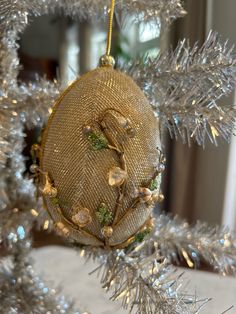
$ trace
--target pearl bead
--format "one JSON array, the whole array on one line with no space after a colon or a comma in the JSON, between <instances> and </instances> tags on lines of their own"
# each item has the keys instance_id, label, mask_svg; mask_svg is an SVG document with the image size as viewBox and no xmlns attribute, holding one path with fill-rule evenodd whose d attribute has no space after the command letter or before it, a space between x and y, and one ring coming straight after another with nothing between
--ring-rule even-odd
<instances>
[{"instance_id":1,"label":"pearl bead","mask_svg":"<svg viewBox=\"0 0 236 314\"><path fill-rule=\"evenodd\" d=\"M163 194L159 194L158 199L159 202L163 202L164 200L164 195Z\"/></svg>"},{"instance_id":2,"label":"pearl bead","mask_svg":"<svg viewBox=\"0 0 236 314\"><path fill-rule=\"evenodd\" d=\"M83 133L87 135L88 134L92 132L92 130L91 126L87 125L83 127Z\"/></svg>"},{"instance_id":3,"label":"pearl bead","mask_svg":"<svg viewBox=\"0 0 236 314\"><path fill-rule=\"evenodd\" d=\"M36 164L32 164L30 167L30 172L32 173L36 173L38 170L38 165Z\"/></svg>"},{"instance_id":4,"label":"pearl bead","mask_svg":"<svg viewBox=\"0 0 236 314\"><path fill-rule=\"evenodd\" d=\"M159 200L159 195L156 193L155 192L152 196L152 201L154 202L158 202Z\"/></svg>"},{"instance_id":5,"label":"pearl bead","mask_svg":"<svg viewBox=\"0 0 236 314\"><path fill-rule=\"evenodd\" d=\"M55 225L56 229L61 233L66 236L69 236L69 229L61 222L57 222Z\"/></svg>"},{"instance_id":6,"label":"pearl bead","mask_svg":"<svg viewBox=\"0 0 236 314\"><path fill-rule=\"evenodd\" d=\"M138 190L139 194L138 197L140 198L141 202L145 202L144 203L149 201L149 199L150 201L152 197L152 193L150 189L144 187L140 187Z\"/></svg>"},{"instance_id":7,"label":"pearl bead","mask_svg":"<svg viewBox=\"0 0 236 314\"><path fill-rule=\"evenodd\" d=\"M126 132L128 136L128 137L133 138L136 136L136 130L133 128L128 128L126 131Z\"/></svg>"},{"instance_id":8,"label":"pearl bead","mask_svg":"<svg viewBox=\"0 0 236 314\"><path fill-rule=\"evenodd\" d=\"M106 238L110 238L112 236L113 232L113 228L110 226L105 226L101 229L102 235Z\"/></svg>"},{"instance_id":9,"label":"pearl bead","mask_svg":"<svg viewBox=\"0 0 236 314\"><path fill-rule=\"evenodd\" d=\"M157 167L157 171L160 172L164 172L165 168L165 165L162 163L160 163Z\"/></svg>"},{"instance_id":10,"label":"pearl bead","mask_svg":"<svg viewBox=\"0 0 236 314\"><path fill-rule=\"evenodd\" d=\"M146 225L147 228L151 230L155 227L155 218L150 218L152 219L149 219Z\"/></svg>"}]
</instances>

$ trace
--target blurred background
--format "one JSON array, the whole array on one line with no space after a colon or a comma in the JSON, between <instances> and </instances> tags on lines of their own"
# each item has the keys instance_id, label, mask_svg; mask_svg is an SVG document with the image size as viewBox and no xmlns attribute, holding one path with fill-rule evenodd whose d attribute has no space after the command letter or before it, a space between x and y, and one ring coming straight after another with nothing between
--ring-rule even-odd
<instances>
[{"instance_id":1,"label":"blurred background","mask_svg":"<svg viewBox=\"0 0 236 314\"><path fill-rule=\"evenodd\" d=\"M163 185L163 190L165 197L162 209L185 218L191 223L197 220L203 220L212 224L226 224L232 228L236 228L236 138L233 138L231 144L220 143L218 148L210 144L206 145L205 149L193 143L190 147L172 139L166 134L164 141L164 148L167 159L167 165ZM68 18L60 16L45 16L38 18L32 19L30 25L20 39L20 49L19 53L22 66L19 78L24 81L33 81L37 73L52 80L60 76L65 85L80 75L96 67L100 56L105 52L106 26L104 21L82 22L75 22ZM174 48L178 41L186 37L192 45L197 41L201 44L205 39L210 29L218 31L224 39L228 38L231 45L236 42L236 33L234 28L236 5L236 0L186 0L184 5L188 13L185 18L180 19L172 25L168 32L163 33L155 29L151 23L147 25L135 25L131 23L132 16L121 25L116 21L113 36L113 50L112 54L122 62L127 62L131 59L147 53L154 57L166 49L170 45ZM30 146L39 135L39 130L31 130L28 134L25 155L29 154ZM225 103L234 103L234 92L229 98L221 100Z\"/></svg>"}]
</instances>

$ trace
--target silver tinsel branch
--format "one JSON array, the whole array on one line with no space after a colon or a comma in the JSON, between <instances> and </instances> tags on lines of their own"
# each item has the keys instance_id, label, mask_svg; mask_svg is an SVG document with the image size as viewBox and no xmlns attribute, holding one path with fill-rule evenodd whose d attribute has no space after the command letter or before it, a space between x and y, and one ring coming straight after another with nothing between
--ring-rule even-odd
<instances>
[{"instance_id":1,"label":"silver tinsel branch","mask_svg":"<svg viewBox=\"0 0 236 314\"><path fill-rule=\"evenodd\" d=\"M28 18L31 16L38 16L48 14L58 13L78 19L85 19L104 18L106 15L110 6L110 0L69 0L65 1L59 0L49 0L46 2L42 0L2 0L0 4L0 13L1 19L0 24L0 28L15 29L22 32L28 23ZM186 11L183 9L181 0L153 0L149 1L141 0L117 0L116 5L116 9L118 12L118 17L121 10L123 15L132 14L137 22L154 22L162 27L169 26L172 21L185 15Z\"/></svg>"},{"instance_id":2,"label":"silver tinsel branch","mask_svg":"<svg viewBox=\"0 0 236 314\"><path fill-rule=\"evenodd\" d=\"M157 253L167 258L171 262L175 264L185 261L190 268L199 267L201 262L203 262L216 271L224 275L229 275L236 274L236 234L232 233L228 228L219 226L211 227L205 223L197 222L196 225L191 226L185 221L176 216L172 219L169 215L161 214L156 217L156 225L155 230L151 238L144 243L142 249L146 252L153 251L156 247Z\"/></svg>"},{"instance_id":3,"label":"silver tinsel branch","mask_svg":"<svg viewBox=\"0 0 236 314\"><path fill-rule=\"evenodd\" d=\"M56 314L81 314L83 313L73 308L73 303L66 300L64 296L58 295L58 291L49 287L47 283L42 280L35 272L29 254L28 256L31 246L31 242L27 234L30 231L21 226L20 224L16 230L9 230L7 239L9 251L13 254L11 258L11 263L7 262L2 264L0 268L0 312L3 313L26 314L34 313L35 314L47 313Z\"/></svg>"},{"instance_id":4,"label":"silver tinsel branch","mask_svg":"<svg viewBox=\"0 0 236 314\"><path fill-rule=\"evenodd\" d=\"M127 250L119 250L106 252L94 248L82 250L80 255L85 255L87 259L91 258L99 262L100 265L90 274L97 272L101 279L102 287L111 294L110 299L114 301L122 300L122 306L131 313L154 314L191 314L198 313L205 306L209 299L198 300L196 296L185 292L186 288L185 284L182 278L182 274L177 274L176 270L164 259L157 254L157 251L149 251L149 255L142 254L142 251L139 251L139 245L134 248Z\"/></svg>"},{"instance_id":5,"label":"silver tinsel branch","mask_svg":"<svg viewBox=\"0 0 236 314\"><path fill-rule=\"evenodd\" d=\"M25 83L19 83L16 89L13 91L10 90L7 95L0 100L5 107L10 111L12 111L18 116L20 120L27 128L38 127L42 127L47 120L54 102L57 97L59 93L61 88L59 82L55 80L54 82L49 81L43 78L36 76L34 81L27 84Z\"/></svg>"},{"instance_id":6,"label":"silver tinsel branch","mask_svg":"<svg viewBox=\"0 0 236 314\"><path fill-rule=\"evenodd\" d=\"M9 214L8 210L11 208L16 208L19 206L24 207L28 207L32 206L31 200L32 198L32 193L34 193L35 188L32 181L27 178L25 178L23 174L25 170L25 161L22 152L24 145L24 137L23 126L20 120L19 120L15 111L9 111L5 108L0 111L0 116L1 120L5 118L8 119L7 128L4 133L2 129L2 141L0 145L0 149L6 153L2 155L1 164L1 170L0 174L1 184L1 191L0 214L1 217L5 211ZM2 217L1 221L6 221ZM8 150L4 150L7 146ZM0 227L4 227L4 225Z\"/></svg>"},{"instance_id":7,"label":"silver tinsel branch","mask_svg":"<svg viewBox=\"0 0 236 314\"><path fill-rule=\"evenodd\" d=\"M146 58L135 61L129 66L123 69L131 75L138 84L144 91L149 99L160 121L162 128L168 129L171 135L176 138L179 137L184 141L196 140L198 144L203 145L207 137L212 142L216 144L216 139L220 136L229 141L235 129L236 113L234 106L225 106L217 101L222 97L229 94L233 89L235 85L236 75L236 57L233 51L233 47L229 47L227 42L221 40L216 32L210 32L205 42L201 48L197 43L192 49L186 40L180 42L175 50L165 53L154 59Z\"/></svg>"},{"instance_id":8,"label":"silver tinsel branch","mask_svg":"<svg viewBox=\"0 0 236 314\"><path fill-rule=\"evenodd\" d=\"M163 29L167 27L175 20L182 17L187 13L184 9L182 5L182 1L176 0L172 0L168 1L164 0L152 0L146 1L134 0L136 1L130 0L127 1L117 0L117 6L118 12L117 16L119 22L119 17L121 17L121 22L123 16L129 15L134 16L134 21L147 23L149 22L153 23L153 27L157 27L157 29Z\"/></svg>"},{"instance_id":9,"label":"silver tinsel branch","mask_svg":"<svg viewBox=\"0 0 236 314\"><path fill-rule=\"evenodd\" d=\"M25 144L25 135L24 131L25 127L41 127L48 117L52 104L59 92L59 86L57 82L50 82L42 78L36 77L34 82L28 84L22 83L17 81L20 67L17 53L19 32L23 30L28 23L28 19L27 6L30 5L30 1L1 1L0 8L2 11L1 19L2 26L0 54L0 119L1 123L0 136L0 170L1 188L0 215L2 223L0 232L1 238L5 238L5 233L10 224L12 226L16 225L22 221L29 221L29 223L38 218L39 213L32 209L36 207L35 187L32 180L25 175L25 159L22 154ZM48 220L45 214L42 214L42 219L37 220L44 225ZM29 214L31 210L35 215Z\"/></svg>"},{"instance_id":10,"label":"silver tinsel branch","mask_svg":"<svg viewBox=\"0 0 236 314\"><path fill-rule=\"evenodd\" d=\"M45 210L36 211L36 190L33 181L29 176L25 174L25 158L22 153L25 145L25 135L24 131L25 125L29 127L37 126L41 126L47 117L53 101L58 93L55 83L54 84L42 79L38 79L38 81L27 85L23 84L15 87L15 90L9 92L0 98L0 119L2 122L0 136L1 139L0 144L1 155L0 156L0 182L1 187L0 194L0 216L1 220L0 231L0 238L4 239L7 230L12 226L16 226L20 223L31 223L36 220L38 224L45 226L45 229L49 227L49 220ZM49 93L49 95L44 94L46 89Z\"/></svg>"},{"instance_id":11,"label":"silver tinsel branch","mask_svg":"<svg viewBox=\"0 0 236 314\"><path fill-rule=\"evenodd\" d=\"M111 294L110 299L114 301L121 299L123 307L137 313L199 313L200 309L210 300L198 300L196 296L190 294L185 292L185 283L170 264L178 265L183 261L191 268L198 267L203 262L210 267L224 275L229 275L236 274L236 235L226 228L217 226L213 228L205 223L196 222L196 225L190 226L186 221L181 219L177 216L173 218L166 214L158 214L156 218L155 228L151 235L147 237L140 243L135 243L123 250L108 251L92 248L83 248L80 255L98 261L99 265L92 273L97 272L101 279L102 287Z\"/></svg>"}]
</instances>

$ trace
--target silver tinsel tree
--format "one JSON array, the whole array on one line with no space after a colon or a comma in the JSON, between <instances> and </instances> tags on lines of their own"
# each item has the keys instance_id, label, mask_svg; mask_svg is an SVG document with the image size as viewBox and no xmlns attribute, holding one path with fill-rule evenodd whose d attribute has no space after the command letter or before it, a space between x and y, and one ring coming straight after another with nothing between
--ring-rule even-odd
<instances>
[{"instance_id":1,"label":"silver tinsel tree","mask_svg":"<svg viewBox=\"0 0 236 314\"><path fill-rule=\"evenodd\" d=\"M46 229L51 222L35 199L35 187L25 170L25 162L22 152L25 138L24 127L42 126L47 119L52 105L60 90L60 82L51 82L39 77L34 82L27 84L18 81L19 61L17 53L19 36L25 30L31 16L39 16L49 13L60 13L79 19L100 18L107 15L110 0L1 0L0 5L0 28L1 32L0 61L0 170L1 185L0 194L0 238L7 248L12 262L10 266L1 266L0 295L0 313L78 313L62 296L61 298L40 279L35 275L28 254L31 247L30 233L35 222ZM178 263L183 260L191 267L198 266L201 260L223 274L236 273L236 236L227 229L218 227L212 228L203 223L190 226L179 218L160 214L156 219L156 230L141 243L123 250L108 252L92 248L82 249L81 254L96 260L100 265L97 269L101 276L101 282L104 288L112 292L112 300L122 299L124 307L137 313L198 313L207 300L199 302L195 296L188 295L181 289L182 279L177 276L171 263ZM174 51L170 50L154 59L146 57L120 68L133 78L146 94L162 126L162 130L167 129L171 136L187 141L194 140L202 146L207 138L216 145L217 136L229 141L235 127L235 107L219 105L218 100L232 91L236 78L235 65L236 59L231 47L211 31L202 47L196 45L191 48L186 40L181 41ZM126 0L117 1L116 12L118 19L122 19L131 14L135 17L135 22L153 22L165 29L173 20L186 15L180 0Z\"/></svg>"}]
</instances>

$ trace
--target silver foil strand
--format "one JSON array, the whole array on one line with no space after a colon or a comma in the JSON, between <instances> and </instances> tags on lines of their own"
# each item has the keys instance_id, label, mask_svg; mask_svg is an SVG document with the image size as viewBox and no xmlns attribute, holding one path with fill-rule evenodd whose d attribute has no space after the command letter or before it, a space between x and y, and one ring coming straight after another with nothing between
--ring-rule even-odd
<instances>
[{"instance_id":1,"label":"silver foil strand","mask_svg":"<svg viewBox=\"0 0 236 314\"><path fill-rule=\"evenodd\" d=\"M82 250L81 255L85 255L87 259L91 258L99 262L100 265L90 274L97 272L101 279L102 287L111 295L110 299L114 301L121 300L123 307L131 313L154 314L188 314L198 313L205 306L209 299L198 300L196 296L186 293L185 281L181 278L183 274L178 274L172 266L155 251L153 255L151 251L149 255L143 255L138 246L128 250L119 250L106 252L94 248Z\"/></svg>"},{"instance_id":2,"label":"silver foil strand","mask_svg":"<svg viewBox=\"0 0 236 314\"><path fill-rule=\"evenodd\" d=\"M229 46L227 41L222 41L217 33L210 32L204 44L201 48L196 43L192 49L186 39L180 42L175 50L163 54L154 59L147 58L134 61L130 66L126 66L123 70L130 74L138 84L144 91L152 104L153 108L160 120L162 129L167 129L172 137L178 138L179 137L185 142L190 142L192 138L200 145L204 145L208 138L212 143L217 144L217 137L221 137L227 141L229 141L235 129L236 113L235 108L218 102L222 96L227 96L233 89L235 85L236 75L236 57L233 51L233 47Z\"/></svg>"}]
</instances>

